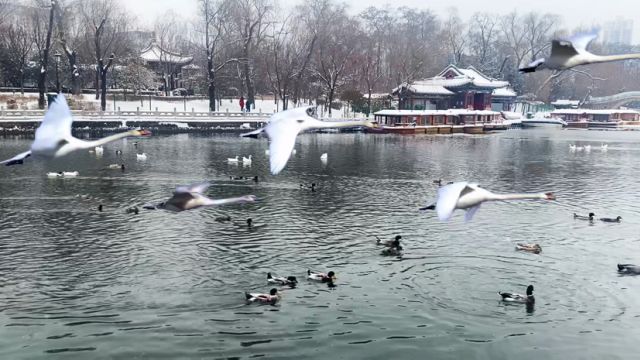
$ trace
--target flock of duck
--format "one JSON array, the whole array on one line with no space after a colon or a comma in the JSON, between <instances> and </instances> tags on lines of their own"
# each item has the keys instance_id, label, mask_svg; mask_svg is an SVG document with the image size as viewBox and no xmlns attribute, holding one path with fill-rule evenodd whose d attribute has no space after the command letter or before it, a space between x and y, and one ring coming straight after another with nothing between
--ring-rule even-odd
<instances>
[{"instance_id":1,"label":"flock of duck","mask_svg":"<svg viewBox=\"0 0 640 360\"><path fill-rule=\"evenodd\" d=\"M132 130L91 141L86 141L73 137L71 133L72 119L71 113L63 94L59 94L53 102L35 133L35 137L30 149L0 163L8 166L22 164L28 157L44 160L63 157L72 152L85 149L93 151L99 156L104 153L103 145L127 137L142 137L152 135L149 131L141 129ZM295 154L295 141L298 134L307 130L328 128L361 127L376 128L377 124L368 120L331 122L320 121L314 118L315 107L308 106L282 111L273 115L266 126L240 136L256 138L261 135L269 137L269 149L264 152L269 158L271 174L276 175L284 169L291 155ZM517 194L497 194L484 189L477 184L468 182L453 182L442 186L442 180L437 180L438 189L435 201L419 210L435 210L439 221L449 221L457 208L465 211L465 221L470 221L484 202L532 199L549 201L555 199L555 194L548 192ZM594 55L585 49L596 36L596 32L552 41L550 56L535 61L519 70L523 72L531 72L542 69L566 70L579 65L636 58L640 58L640 54L605 56ZM171 197L164 201L154 204L147 204L142 208L175 211L185 211L208 206L256 202L256 196L248 195L224 199L212 199L203 194L211 184L204 182L183 186L178 186ZM276 287L265 293L245 293L246 301L267 304L276 304L282 296ZM534 286L529 284L524 295L507 292L498 292L503 301L531 304L535 301L533 294ZM378 244L384 246L383 255L399 255L402 250L400 234L392 240L386 241L378 240ZM334 287L335 274L332 270L324 274L307 270L307 276L310 280L322 282ZM267 273L267 283L294 287L298 284L295 276L279 277ZM640 266L629 264L619 264L618 269L621 273L640 274ZM516 250L540 253L542 248L537 244L516 244ZM78 172L47 173L48 177L75 177ZM570 145L570 151L591 151L591 145L582 146ZM595 214L591 213L586 217L574 214L574 218L593 222ZM252 165L252 155L242 158L243 165ZM616 218L600 218L605 222L620 222L621 216ZM241 160L237 157L227 159L228 164L238 164ZM124 164L112 164L108 168L124 170ZM147 160L147 154L136 154L137 160ZM320 159L325 164L329 156L325 152ZM607 151L607 145L601 145L601 151ZM248 218L247 225L252 227L252 221ZM315 192L315 184L311 184L311 190ZM137 213L137 207L130 212ZM253 180L258 181L257 175Z\"/></svg>"}]
</instances>

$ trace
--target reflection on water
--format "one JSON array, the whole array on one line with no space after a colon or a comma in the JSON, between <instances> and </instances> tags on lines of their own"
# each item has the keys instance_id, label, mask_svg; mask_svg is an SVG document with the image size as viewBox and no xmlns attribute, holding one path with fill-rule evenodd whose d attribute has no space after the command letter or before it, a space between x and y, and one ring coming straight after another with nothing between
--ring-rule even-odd
<instances>
[{"instance_id":1,"label":"reflection on water","mask_svg":"<svg viewBox=\"0 0 640 360\"><path fill-rule=\"evenodd\" d=\"M637 230L640 223L637 217L640 133L616 132L518 130L484 136L379 136L352 134L300 136L289 164L278 177L268 176L267 142L226 136L203 137L183 135L147 139L109 144L100 158L88 153L77 153L65 160L0 169L0 358L38 358L75 355L81 358L209 358L214 357L325 358L328 351L343 358L538 358L541 351L549 358L630 358L635 356L640 277L617 275L615 263L639 263ZM435 214L416 211L435 197L434 179L446 181L470 180L496 191L554 191L559 199L553 203L533 201L486 204L470 224L465 224L460 211L449 224L436 221ZM206 180L214 183L207 193L213 198L254 194L262 200L257 203L174 213L151 210L129 215L125 209L168 198L176 185ZM284 298L278 306L245 305L243 291L269 291L265 273L270 272L301 279L298 288L283 290ZM499 302L498 290L524 293L528 284L535 284L535 307ZM382 257L375 238L390 239L399 233L403 238L403 257ZM337 288L305 280L307 269L337 272ZM4 139L0 144L0 158L7 158L29 147L28 139ZM573 220L573 214L592 211L599 217L623 216L620 224ZM516 242L540 243L544 251L538 255L513 250ZM254 155L251 166L227 165L227 157ZM77 179L46 178L48 171L80 171ZM591 153L570 153L569 144L594 145ZM230 176L260 176L260 182L231 180ZM150 155L146 162L136 161L136 152ZM107 168L124 162L127 171ZM607 152L598 151L601 143L609 144ZM257 228L246 227L249 216ZM328 152L326 165L319 157ZM230 215L231 221L215 220ZM316 192L307 186L316 182Z\"/></svg>"}]
</instances>

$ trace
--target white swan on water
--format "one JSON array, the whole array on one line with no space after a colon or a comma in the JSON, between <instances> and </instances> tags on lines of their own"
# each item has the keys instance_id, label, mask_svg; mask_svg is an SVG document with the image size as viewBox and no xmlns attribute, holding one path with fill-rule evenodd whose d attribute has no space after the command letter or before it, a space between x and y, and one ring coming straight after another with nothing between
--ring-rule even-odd
<instances>
[{"instance_id":1,"label":"white swan on water","mask_svg":"<svg viewBox=\"0 0 640 360\"><path fill-rule=\"evenodd\" d=\"M526 66L519 69L522 72L528 73L543 69L558 70L565 70L576 66L583 65L631 59L640 59L640 54L609 55L605 56L593 54L586 49L590 42L594 40L598 35L598 31L594 31L587 33L577 34L566 39L558 39L552 40L551 52L549 57L537 59Z\"/></svg>"},{"instance_id":2,"label":"white swan on water","mask_svg":"<svg viewBox=\"0 0 640 360\"><path fill-rule=\"evenodd\" d=\"M251 156L250 154L248 158L243 156L242 161L244 165L250 165L252 162L252 154Z\"/></svg>"},{"instance_id":3,"label":"white swan on water","mask_svg":"<svg viewBox=\"0 0 640 360\"><path fill-rule=\"evenodd\" d=\"M17 155L12 158L2 161L0 163L9 166L19 164L23 164L23 161L30 156L46 158L57 158L62 157L74 151L94 148L119 139L131 136L147 136L151 134L148 130L133 130L105 137L97 140L87 141L76 138L71 135L71 127L73 121L70 110L63 94L59 94L46 113L42 122L35 133L35 139L32 144L30 150Z\"/></svg>"},{"instance_id":4,"label":"white swan on water","mask_svg":"<svg viewBox=\"0 0 640 360\"><path fill-rule=\"evenodd\" d=\"M284 168L294 149L296 136L302 131L306 130L324 128L356 127L363 126L373 128L378 126L374 123L367 120L357 121L323 122L312 117L315 107L308 106L287 110L274 114L266 126L257 130L240 135L244 137L255 137L264 132L270 140L269 154L270 158L270 169L272 174L276 175Z\"/></svg>"},{"instance_id":5,"label":"white swan on water","mask_svg":"<svg viewBox=\"0 0 640 360\"><path fill-rule=\"evenodd\" d=\"M454 210L459 209L466 210L465 220L470 221L479 208L482 203L486 201L500 201L511 200L532 199L555 200L555 195L552 193L527 193L505 194L496 194L482 188L477 185L466 182L458 182L439 187L436 203L419 210L436 210L439 220L446 221L452 217Z\"/></svg>"},{"instance_id":6,"label":"white swan on water","mask_svg":"<svg viewBox=\"0 0 640 360\"><path fill-rule=\"evenodd\" d=\"M237 156L234 158L227 158L227 162L230 163L236 163L236 165L239 161L239 157Z\"/></svg>"}]
</instances>

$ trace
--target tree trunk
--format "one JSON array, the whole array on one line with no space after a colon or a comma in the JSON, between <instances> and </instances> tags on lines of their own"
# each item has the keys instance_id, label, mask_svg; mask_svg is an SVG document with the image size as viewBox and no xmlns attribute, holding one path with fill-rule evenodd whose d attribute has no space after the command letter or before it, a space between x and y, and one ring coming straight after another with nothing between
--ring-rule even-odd
<instances>
[{"instance_id":1,"label":"tree trunk","mask_svg":"<svg viewBox=\"0 0 640 360\"><path fill-rule=\"evenodd\" d=\"M52 0L52 5L50 11L49 18L49 22L47 32L46 41L41 60L41 69L40 73L38 77L38 84L39 94L38 105L40 109L45 109L45 93L47 90L46 84L47 76L47 70L49 57L49 53L51 42L51 37L53 29L53 20L55 9L55 2L56 1Z\"/></svg>"},{"instance_id":2,"label":"tree trunk","mask_svg":"<svg viewBox=\"0 0 640 360\"><path fill-rule=\"evenodd\" d=\"M367 118L370 117L371 111L371 103L372 95L370 90L368 93L368 103Z\"/></svg>"},{"instance_id":3,"label":"tree trunk","mask_svg":"<svg viewBox=\"0 0 640 360\"><path fill-rule=\"evenodd\" d=\"M100 86L100 72L101 64L98 64L96 67L95 77L94 82L95 94L95 98L96 100L100 99L100 90L99 92Z\"/></svg>"},{"instance_id":4,"label":"tree trunk","mask_svg":"<svg viewBox=\"0 0 640 360\"><path fill-rule=\"evenodd\" d=\"M250 105L255 106L254 97L254 92L253 85L251 81L251 77L249 72L250 70L248 55L248 50L245 50L244 55L246 60L244 63L244 79L246 84L247 92L247 101ZM248 109L251 109L248 105L247 106Z\"/></svg>"},{"instance_id":5,"label":"tree trunk","mask_svg":"<svg viewBox=\"0 0 640 360\"><path fill-rule=\"evenodd\" d=\"M80 87L78 70L76 62L77 56L76 51L66 52L70 67L71 71L70 76L71 74L71 87L73 95L79 95L81 91Z\"/></svg>"},{"instance_id":6,"label":"tree trunk","mask_svg":"<svg viewBox=\"0 0 640 360\"><path fill-rule=\"evenodd\" d=\"M105 69L101 71L100 81L101 95L101 110L104 111L106 110L106 93L107 89L106 82L107 70L105 67Z\"/></svg>"},{"instance_id":7,"label":"tree trunk","mask_svg":"<svg viewBox=\"0 0 640 360\"><path fill-rule=\"evenodd\" d=\"M334 88L332 88L329 90L328 99L328 111L329 117L331 117L332 111L332 105L334 94Z\"/></svg>"}]
</instances>

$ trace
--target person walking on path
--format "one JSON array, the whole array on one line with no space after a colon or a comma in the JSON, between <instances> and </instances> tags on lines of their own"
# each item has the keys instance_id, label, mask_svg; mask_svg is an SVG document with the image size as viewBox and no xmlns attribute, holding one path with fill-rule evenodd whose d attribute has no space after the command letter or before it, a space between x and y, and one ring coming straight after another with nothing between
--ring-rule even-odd
<instances>
[{"instance_id":1,"label":"person walking on path","mask_svg":"<svg viewBox=\"0 0 640 360\"><path fill-rule=\"evenodd\" d=\"M241 96L239 102L239 106L240 104L241 111L244 111L245 102L244 97Z\"/></svg>"}]
</instances>

